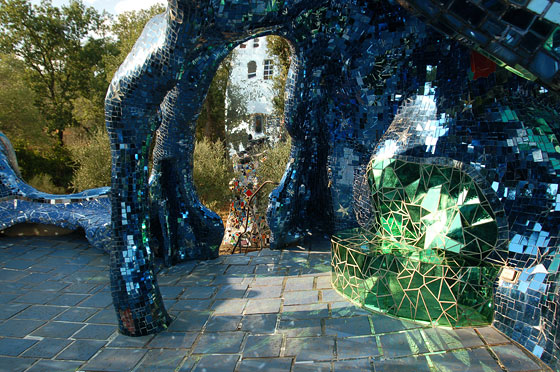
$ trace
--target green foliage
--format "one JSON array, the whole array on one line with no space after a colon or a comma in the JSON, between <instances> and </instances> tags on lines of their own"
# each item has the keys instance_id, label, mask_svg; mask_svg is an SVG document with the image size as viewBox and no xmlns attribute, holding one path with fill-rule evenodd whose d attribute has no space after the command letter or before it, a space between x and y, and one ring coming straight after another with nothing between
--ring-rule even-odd
<instances>
[{"instance_id":1,"label":"green foliage","mask_svg":"<svg viewBox=\"0 0 560 372\"><path fill-rule=\"evenodd\" d=\"M77 167L71 182L72 187L74 191L82 191L87 189L105 186L110 186L111 178L111 153L108 135L105 129L95 129L90 138L78 142L70 147L71 156Z\"/></svg>"},{"instance_id":2,"label":"green foliage","mask_svg":"<svg viewBox=\"0 0 560 372\"><path fill-rule=\"evenodd\" d=\"M124 12L118 15L116 20L111 27L111 32L117 37L116 47L117 53L105 55L103 58L107 69L106 82L110 83L114 74L130 52L145 26L148 21L156 15L165 12L165 7L161 5L155 5L150 8L145 10Z\"/></svg>"},{"instance_id":3,"label":"green foliage","mask_svg":"<svg viewBox=\"0 0 560 372\"><path fill-rule=\"evenodd\" d=\"M0 130L9 137L14 146L20 169L23 179L38 190L51 193L66 193L72 172L68 153L62 148L44 131L45 119L33 103L36 96L35 92L28 85L26 79L26 67L23 61L13 55L1 54L0 59Z\"/></svg>"},{"instance_id":4,"label":"green foliage","mask_svg":"<svg viewBox=\"0 0 560 372\"><path fill-rule=\"evenodd\" d=\"M277 143L274 147L264 148L262 157L259 165L256 170L258 179L260 185L266 181L271 181L277 184L282 178L286 170L287 165L290 160L291 150L291 141L288 135L288 140ZM268 205L268 196L272 190L277 186L275 185L267 185L259 192L260 196L257 202L259 211L263 214Z\"/></svg>"},{"instance_id":5,"label":"green foliage","mask_svg":"<svg viewBox=\"0 0 560 372\"><path fill-rule=\"evenodd\" d=\"M211 141L225 141L226 107L226 92L228 88L228 83L232 69L233 53L230 53L221 63L213 79L206 97L203 103L200 114L197 121L196 132L196 137L197 141L207 138Z\"/></svg>"},{"instance_id":6,"label":"green foliage","mask_svg":"<svg viewBox=\"0 0 560 372\"><path fill-rule=\"evenodd\" d=\"M202 140L196 142L194 153L193 170L194 183L201 201L208 207L215 210L222 211L228 209L231 195L229 188L229 183L233 176L233 171L230 159L228 158L224 144L220 141L213 142L204 137Z\"/></svg>"},{"instance_id":7,"label":"green foliage","mask_svg":"<svg viewBox=\"0 0 560 372\"><path fill-rule=\"evenodd\" d=\"M25 141L20 140L14 142L14 147L22 176L24 180L30 183L33 178L41 174L44 174L51 178L52 182L57 188L61 188L66 191L72 177L73 171L71 164L70 154L66 148L61 146L55 145L51 148L47 150L40 151L30 148ZM51 190L41 189L39 184L39 190L46 192L59 192L60 190Z\"/></svg>"},{"instance_id":8,"label":"green foliage","mask_svg":"<svg viewBox=\"0 0 560 372\"><path fill-rule=\"evenodd\" d=\"M54 192L68 191L69 187L78 190L110 184L110 169L111 157L108 140L104 127L104 98L108 82L131 49L146 23L152 16L163 11L164 7L156 6L148 10L121 14L110 30L118 39L117 43L105 35L107 15L99 13L79 1L72 1L66 6L54 7L50 1L45 1L38 5L32 5L26 0L0 0L0 53L0 87L0 129L14 142L23 178L43 191Z\"/></svg>"},{"instance_id":9,"label":"green foliage","mask_svg":"<svg viewBox=\"0 0 560 372\"><path fill-rule=\"evenodd\" d=\"M40 173L35 175L29 180L28 184L37 189L41 191L53 194L64 194L67 190L63 187L56 186L53 181L51 176L44 173Z\"/></svg>"},{"instance_id":10,"label":"green foliage","mask_svg":"<svg viewBox=\"0 0 560 372\"><path fill-rule=\"evenodd\" d=\"M72 188L76 191L105 186L109 186L111 181L111 156L109 139L104 126L104 106L93 99L79 97L73 101L74 105L73 114L74 118L86 132L85 138L78 139L75 143L69 145L73 162L77 165L72 182ZM114 52L104 54L102 60L106 72L103 83L105 87L111 80L114 74L131 50L146 24L152 17L166 10L162 5L155 5L146 10L126 12L119 15L111 27L111 32L116 35L117 41L114 45Z\"/></svg>"},{"instance_id":11,"label":"green foliage","mask_svg":"<svg viewBox=\"0 0 560 372\"><path fill-rule=\"evenodd\" d=\"M277 143L274 147L265 149L264 156L257 170L257 176L259 180L259 183L269 180L274 182L279 183L286 169L287 164L290 160L291 148L291 139Z\"/></svg>"},{"instance_id":12,"label":"green foliage","mask_svg":"<svg viewBox=\"0 0 560 372\"><path fill-rule=\"evenodd\" d=\"M26 138L31 147L37 149L48 150L53 144L52 140L43 129L44 123L44 119L37 107L33 105L35 94L25 80L26 72L24 63L13 55L7 54L0 54L0 130L13 141L17 139Z\"/></svg>"},{"instance_id":13,"label":"green foliage","mask_svg":"<svg viewBox=\"0 0 560 372\"><path fill-rule=\"evenodd\" d=\"M79 97L72 102L74 107L72 113L80 128L83 128L87 132L98 130L105 130L104 115L104 106L99 104L93 100L83 97Z\"/></svg>"},{"instance_id":14,"label":"green foliage","mask_svg":"<svg viewBox=\"0 0 560 372\"><path fill-rule=\"evenodd\" d=\"M44 1L39 5L32 5L26 0L0 0L0 51L17 56L25 64L27 80L35 93L35 104L46 119L46 128L49 134L56 135L62 146L63 130L67 127L77 124L72 112L74 107L73 100L82 96L102 104L105 89L105 67L102 60L104 55L111 53L114 49L107 38L92 38L91 34L103 34L106 16L98 13L94 8L85 6L82 2L73 0L66 6L54 7L50 1Z\"/></svg>"},{"instance_id":15,"label":"green foliage","mask_svg":"<svg viewBox=\"0 0 560 372\"><path fill-rule=\"evenodd\" d=\"M269 54L276 56L280 65L275 67L280 71L274 76L273 91L274 89L273 107L274 115L281 117L284 115L285 99L284 95L289 68L290 64L291 52L290 44L286 39L279 36L271 35L267 37L267 46Z\"/></svg>"}]
</instances>

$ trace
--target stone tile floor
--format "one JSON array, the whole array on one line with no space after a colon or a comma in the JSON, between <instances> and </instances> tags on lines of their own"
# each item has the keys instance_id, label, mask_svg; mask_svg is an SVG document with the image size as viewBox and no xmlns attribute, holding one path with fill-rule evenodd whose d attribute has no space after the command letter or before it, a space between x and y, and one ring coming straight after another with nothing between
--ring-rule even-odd
<instances>
[{"instance_id":1,"label":"stone tile floor","mask_svg":"<svg viewBox=\"0 0 560 372\"><path fill-rule=\"evenodd\" d=\"M266 250L246 254L223 256L213 261L189 262L173 267L159 269L158 279L168 309L174 320L168 330L155 336L132 338L117 334L108 281L108 256L92 247L79 235L54 238L0 238L0 371L185 371L201 372L258 371L443 371L549 371L539 361L491 327L452 330L432 328L364 311L347 302L330 287L330 249L325 241L305 244L323 251L308 251L301 248L283 251Z\"/></svg>"}]
</instances>

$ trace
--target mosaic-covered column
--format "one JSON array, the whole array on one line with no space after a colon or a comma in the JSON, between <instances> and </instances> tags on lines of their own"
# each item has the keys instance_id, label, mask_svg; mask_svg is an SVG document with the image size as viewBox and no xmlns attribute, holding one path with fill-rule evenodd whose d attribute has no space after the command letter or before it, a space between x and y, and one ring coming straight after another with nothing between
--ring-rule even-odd
<instances>
[{"instance_id":1,"label":"mosaic-covered column","mask_svg":"<svg viewBox=\"0 0 560 372\"><path fill-rule=\"evenodd\" d=\"M159 290L153 263L153 254L149 240L150 234L148 168L149 155L154 133L160 123L159 106L175 82L175 74L169 72L178 67L176 60L170 59L170 49L177 43L176 24L176 6L164 14L154 17L147 25L132 51L116 73L109 88L105 103L106 123L110 138L112 155L111 235L110 268L111 290L120 330L125 335L138 336L154 333L166 328L170 321ZM170 70L158 68L165 66Z\"/></svg>"},{"instance_id":2,"label":"mosaic-covered column","mask_svg":"<svg viewBox=\"0 0 560 372\"><path fill-rule=\"evenodd\" d=\"M150 194L152 205L152 218L157 220L160 230L153 232L159 236L161 252L167 265L190 259L212 259L217 257L224 230L221 218L201 203L197 195L193 179L193 155L195 144L195 132L198 115L213 77L221 61L230 50L224 46L208 45L198 51L197 63L185 67L181 73L181 80L167 95L161 106L162 122L157 132L156 142L153 153L153 167L150 179ZM201 76L197 84L189 83Z\"/></svg>"},{"instance_id":3,"label":"mosaic-covered column","mask_svg":"<svg viewBox=\"0 0 560 372\"><path fill-rule=\"evenodd\" d=\"M315 61L310 61L306 55L309 51L305 45L297 45L291 58L291 64L286 85L285 126L292 140L292 149L285 173L279 185L271 194L267 218L271 231L271 247L278 248L302 241L310 231L329 231L332 212L328 193L327 158L329 147L324 127L318 118L321 97L306 88L317 84L319 78L311 76Z\"/></svg>"}]
</instances>

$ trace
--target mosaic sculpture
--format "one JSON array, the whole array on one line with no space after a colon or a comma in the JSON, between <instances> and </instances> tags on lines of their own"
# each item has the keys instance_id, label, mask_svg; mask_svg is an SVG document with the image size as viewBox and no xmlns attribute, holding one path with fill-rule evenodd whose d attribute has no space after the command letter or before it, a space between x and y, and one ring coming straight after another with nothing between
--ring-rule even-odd
<instances>
[{"instance_id":1,"label":"mosaic sculpture","mask_svg":"<svg viewBox=\"0 0 560 372\"><path fill-rule=\"evenodd\" d=\"M335 235L333 245L333 284L346 295L363 306L413 320L430 322L437 325L458 326L489 324L493 319L493 287L500 268L506 263L508 236L507 223L502 205L490 187L482 187L483 179L475 167L444 157L430 157L421 152L422 158L403 155L408 150L426 146L426 138L439 138L447 131L445 117L439 120L433 94L406 102L376 149L367 169L368 188L356 189L357 205L368 210L360 214L363 227ZM372 218L362 219L369 214L375 214Z\"/></svg>"},{"instance_id":2,"label":"mosaic sculpture","mask_svg":"<svg viewBox=\"0 0 560 372\"><path fill-rule=\"evenodd\" d=\"M270 234L264 214L259 211L258 197L263 193L259 194L262 184L267 180L260 180L257 176L257 170L262 159L265 155L262 153L257 154L253 151L244 153L240 155L235 154L232 158L234 172L235 176L230 182L229 186L232 193L229 212L225 225L225 231L222 244L226 247L227 251L233 253L258 249L269 246L269 238Z\"/></svg>"},{"instance_id":3,"label":"mosaic sculpture","mask_svg":"<svg viewBox=\"0 0 560 372\"><path fill-rule=\"evenodd\" d=\"M424 257L405 258L406 263L415 263L417 271L393 267L377 269L374 264L361 266L357 273L363 287L348 287L349 281L339 274L335 281L355 300L380 310L439 323L445 314L444 324L449 320L450 305L495 304L494 314L487 313L487 322L494 315L494 325L515 339L552 366L558 366L558 283L558 200L558 97L545 89L508 79L495 65L476 53L471 53L469 80L484 76L483 82L467 82L462 89L457 89L457 81L448 75L454 63L441 59L436 68L428 63L423 94L432 97L437 109L437 116L430 118L425 98L404 105L372 157L370 180L373 189L356 188L360 192L355 203L358 218L369 233L383 234L383 226L374 226L376 222L393 223L389 241L394 241L410 232L402 223L416 211L398 207L409 204L407 188L414 188L414 182L404 186L406 180L384 169L375 169L376 157L419 164L421 168L436 163L470 168L485 195L501 201L484 208L490 215L503 207L508 224L502 224L504 235L498 234L498 243L493 249L498 250L504 238L508 246L508 259L502 263L486 258L484 264L504 266L499 280L494 282L494 299L486 286L472 286L470 276L461 276L456 269L448 274L453 283L468 289L454 293L434 289L440 277L422 269ZM407 1L434 27L459 40L488 57L498 65L529 80L535 80L554 90L558 90L560 81L560 3L552 1L471 2L467 1ZM387 292L394 295L386 304L373 299L372 293L384 294L382 284L391 283L392 276L405 278ZM353 241L335 239L334 251L338 243L355 248L368 241L373 243L372 236L352 234ZM381 259L388 251L382 251L383 241L374 248L351 252ZM460 315L466 316L467 323L477 322L476 316L484 313L479 305L475 312L459 312L453 321L461 322ZM449 265L448 241L443 240L436 255ZM473 236L466 230L470 220L461 212L463 241ZM390 183L393 175L405 190L403 201L391 194L403 190ZM366 282L372 269L379 275L377 288ZM425 243L421 249L399 251L400 261L407 252L433 252ZM374 183L386 180L390 187L378 191ZM491 282L496 270L491 275L479 275L479 282ZM429 199L435 190L426 189L419 193ZM412 273L408 288L403 288L408 273ZM463 187L462 181L448 181L450 185ZM462 253L462 246L451 242L450 246ZM453 225L447 225L441 232L449 233ZM409 243L415 234L410 234L402 243ZM411 305L406 301L415 295L417 300ZM444 194L439 194L440 205L446 199ZM429 307L432 314L421 314ZM358 296L351 288L363 291ZM491 237L496 234L484 232L484 236ZM421 280L412 283L418 273Z\"/></svg>"},{"instance_id":4,"label":"mosaic sculpture","mask_svg":"<svg viewBox=\"0 0 560 372\"><path fill-rule=\"evenodd\" d=\"M113 79L106 100L106 118L112 146L113 168L110 215L108 211L108 188L61 196L39 193L21 180L8 141L3 137L0 164L0 229L22 222L35 222L84 229L92 244L110 249L112 292L121 332L132 336L157 332L169 325L153 269L152 237L158 235L167 264L191 258L214 258L224 230L217 215L199 203L192 181L193 129L204 97L220 61L237 45L252 38L274 33L288 39L294 50L287 86L285 122L293 143L291 160L279 187L271 195L268 217L274 247L297 241L309 231L337 231L354 228L335 237L335 284L349 297L373 308L409 318L451 325L478 324L492 320L494 325L553 367L559 366L560 346L558 322L560 316L558 232L560 147L557 91L560 83L560 3L556 0L475 1L461 0L430 1L400 0L404 8L389 0L369 1L169 1L167 12L150 21L134 48ZM428 24L479 53L471 52L428 28ZM153 144L153 170L148 178L148 158ZM108 216L112 217L108 244Z\"/></svg>"},{"instance_id":5,"label":"mosaic sculpture","mask_svg":"<svg viewBox=\"0 0 560 372\"><path fill-rule=\"evenodd\" d=\"M516 0L492 1L446 0L442 1L426 0L402 0L405 6L413 8L415 12L429 24L441 32L458 40L489 58L499 66L529 80L535 80L556 90L560 90L560 31L558 27L560 20L560 2L553 0Z\"/></svg>"},{"instance_id":6,"label":"mosaic sculpture","mask_svg":"<svg viewBox=\"0 0 560 372\"><path fill-rule=\"evenodd\" d=\"M217 216L199 203L192 181L193 128L207 89L220 61L239 43L271 33L287 38L294 49L287 85L285 122L292 139L292 160L280 185L271 195L268 217L274 247L297 241L309 231L336 231L357 226L353 208L353 186L371 157L373 150L401 107L416 104L417 95L433 96L437 113L431 137L413 127L400 133L404 139L393 154L410 158L394 158L421 168L431 156L459 161L439 164L439 172L457 173L469 190L483 191L477 207L489 222L496 221L496 242L475 230L476 250L471 250L467 241L446 247L445 237L454 241L451 226L431 250L445 252L442 264L452 260L488 271L487 279L475 283L491 281L496 265L485 259L502 250L502 240L509 241L506 266L521 273L518 282L498 280L494 300L494 324L553 366L560 354L557 336L558 302L553 295L557 292L557 160L557 101L553 93L540 93L540 86L509 74L503 67L555 90L558 85L558 22L555 1L503 2L499 0L477 4L467 1L413 2L429 23L499 62L497 67L438 34L393 1L238 1L169 1L168 11L152 20L113 79L106 100L106 116L113 154L111 274L112 292L121 332L132 336L157 332L169 325L153 269L150 240L156 220L168 262L216 256L223 229ZM148 162L150 149L153 143L154 169L149 183ZM507 237L502 236L501 207L510 229ZM408 244L424 247L416 237L406 238ZM490 289L484 284L487 293L473 292L488 302ZM450 218L463 210L442 208ZM378 207L386 201L387 193L382 189ZM408 204L422 207L423 201L404 200ZM463 232L473 222L460 221ZM387 231L383 238L403 230ZM488 192L488 181L496 196Z\"/></svg>"},{"instance_id":7,"label":"mosaic sculpture","mask_svg":"<svg viewBox=\"0 0 560 372\"><path fill-rule=\"evenodd\" d=\"M28 185L22 180L14 150L9 140L4 134L0 133L0 231L19 224L33 223L56 226L72 230L83 229L88 240L95 248L106 249L110 246L110 191L109 187L88 190L79 193L67 195L54 195L41 192Z\"/></svg>"}]
</instances>

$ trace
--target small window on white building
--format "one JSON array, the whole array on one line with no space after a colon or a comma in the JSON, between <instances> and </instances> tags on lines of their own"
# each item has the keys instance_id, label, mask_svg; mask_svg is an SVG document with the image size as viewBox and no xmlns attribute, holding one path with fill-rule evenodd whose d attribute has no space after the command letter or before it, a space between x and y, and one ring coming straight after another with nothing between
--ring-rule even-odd
<instances>
[{"instance_id":1,"label":"small window on white building","mask_svg":"<svg viewBox=\"0 0 560 372\"><path fill-rule=\"evenodd\" d=\"M246 48L246 44L244 43L242 43L238 46L242 49L245 49Z\"/></svg>"},{"instance_id":2,"label":"small window on white building","mask_svg":"<svg viewBox=\"0 0 560 372\"><path fill-rule=\"evenodd\" d=\"M263 76L264 80L267 80L272 79L273 75L273 61L271 60L264 60L264 69Z\"/></svg>"},{"instance_id":3,"label":"small window on white building","mask_svg":"<svg viewBox=\"0 0 560 372\"><path fill-rule=\"evenodd\" d=\"M255 129L255 133L262 133L263 131L263 119L261 115L256 115L254 118Z\"/></svg>"},{"instance_id":4,"label":"small window on white building","mask_svg":"<svg viewBox=\"0 0 560 372\"><path fill-rule=\"evenodd\" d=\"M253 40L253 48L258 48L259 46L259 40L260 39L256 38L254 39Z\"/></svg>"},{"instance_id":5,"label":"small window on white building","mask_svg":"<svg viewBox=\"0 0 560 372\"><path fill-rule=\"evenodd\" d=\"M256 75L257 65L255 61L251 61L247 63L248 79L256 77Z\"/></svg>"}]
</instances>

